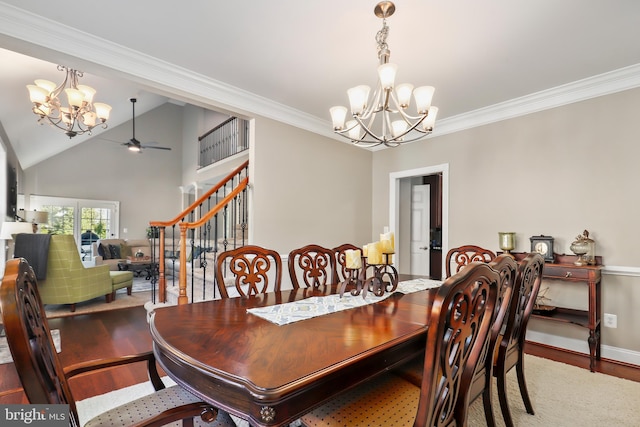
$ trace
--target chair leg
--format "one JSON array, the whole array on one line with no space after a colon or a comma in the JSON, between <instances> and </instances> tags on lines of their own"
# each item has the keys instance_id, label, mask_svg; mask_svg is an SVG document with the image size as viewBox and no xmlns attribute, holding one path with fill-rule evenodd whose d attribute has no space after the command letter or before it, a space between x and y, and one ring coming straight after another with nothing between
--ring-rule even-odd
<instances>
[{"instance_id":1,"label":"chair leg","mask_svg":"<svg viewBox=\"0 0 640 427\"><path fill-rule=\"evenodd\" d=\"M486 384L485 388L483 392L483 402L486 421L488 427L495 427L495 420L492 408L492 392L491 388L492 380L492 375L493 374L489 373L489 377L485 384Z\"/></svg>"},{"instance_id":2,"label":"chair leg","mask_svg":"<svg viewBox=\"0 0 640 427\"><path fill-rule=\"evenodd\" d=\"M127 295L130 296L132 295L132 286L128 286L127 289Z\"/></svg>"},{"instance_id":3,"label":"chair leg","mask_svg":"<svg viewBox=\"0 0 640 427\"><path fill-rule=\"evenodd\" d=\"M524 372L524 367L523 356L524 355L520 354L519 359L516 365L516 370L520 391L527 413L534 415L534 409L529 396Z\"/></svg>"},{"instance_id":4,"label":"chair leg","mask_svg":"<svg viewBox=\"0 0 640 427\"><path fill-rule=\"evenodd\" d=\"M71 312L75 312L76 306L76 305L77 304L74 303L70 304L70 310Z\"/></svg>"},{"instance_id":5,"label":"chair leg","mask_svg":"<svg viewBox=\"0 0 640 427\"><path fill-rule=\"evenodd\" d=\"M497 378L498 393L500 404L501 410L506 427L514 427L513 421L511 417L509 406L507 398L506 383L506 372L502 365L496 374Z\"/></svg>"},{"instance_id":6,"label":"chair leg","mask_svg":"<svg viewBox=\"0 0 640 427\"><path fill-rule=\"evenodd\" d=\"M105 294L105 297L106 303L112 303L115 298L114 292L112 293Z\"/></svg>"}]
</instances>

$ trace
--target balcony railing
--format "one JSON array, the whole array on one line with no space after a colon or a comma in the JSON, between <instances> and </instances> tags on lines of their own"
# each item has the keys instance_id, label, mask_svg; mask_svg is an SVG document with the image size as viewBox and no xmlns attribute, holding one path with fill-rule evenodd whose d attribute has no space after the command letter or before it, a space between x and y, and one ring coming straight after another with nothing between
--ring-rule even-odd
<instances>
[{"instance_id":1,"label":"balcony railing","mask_svg":"<svg viewBox=\"0 0 640 427\"><path fill-rule=\"evenodd\" d=\"M232 117L214 128L198 138L199 144L199 167L203 168L221 160L239 153L249 148L249 121Z\"/></svg>"}]
</instances>

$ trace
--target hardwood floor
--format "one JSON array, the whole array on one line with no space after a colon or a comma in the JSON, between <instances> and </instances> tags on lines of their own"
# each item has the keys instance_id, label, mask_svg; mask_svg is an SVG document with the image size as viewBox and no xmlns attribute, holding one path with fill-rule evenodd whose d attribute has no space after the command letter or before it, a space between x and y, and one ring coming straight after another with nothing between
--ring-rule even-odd
<instances>
[{"instance_id":1,"label":"hardwood floor","mask_svg":"<svg viewBox=\"0 0 640 427\"><path fill-rule=\"evenodd\" d=\"M106 358L138 353L151 350L152 342L146 319L146 311L142 306L59 318L49 320L50 329L60 329L62 351L59 355L63 366L89 360ZM142 382L147 380L145 364L136 364L132 366L120 367L74 378L70 383L75 399L80 400L112 390ZM18 375L13 364L0 364L0 404L19 403L28 403L23 393Z\"/></svg>"},{"instance_id":2,"label":"hardwood floor","mask_svg":"<svg viewBox=\"0 0 640 427\"><path fill-rule=\"evenodd\" d=\"M151 350L152 342L146 319L146 312L143 307L135 307L54 319L49 320L50 329L61 329L61 361L64 366L87 360L119 356ZM144 364L135 366L121 367L79 377L72 380L71 385L76 401L116 389L142 382L147 380ZM0 365L0 404L21 403L29 403L22 391L19 378L12 363ZM586 355L569 352L546 346L528 342L525 348L526 353L588 369L589 361ZM596 366L597 371L607 374L640 382L640 366L628 365L602 359Z\"/></svg>"}]
</instances>

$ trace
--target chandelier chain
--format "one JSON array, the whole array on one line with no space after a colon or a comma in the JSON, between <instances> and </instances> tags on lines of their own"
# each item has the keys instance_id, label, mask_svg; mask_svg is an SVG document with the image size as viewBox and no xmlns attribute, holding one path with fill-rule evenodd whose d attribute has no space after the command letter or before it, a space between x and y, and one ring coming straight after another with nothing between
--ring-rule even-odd
<instances>
[{"instance_id":1,"label":"chandelier chain","mask_svg":"<svg viewBox=\"0 0 640 427\"><path fill-rule=\"evenodd\" d=\"M383 27L376 34L375 39L377 43L378 55L379 60L385 55L387 59L389 55L389 50L387 42L388 32L389 34L389 28L386 23L386 19L383 19Z\"/></svg>"}]
</instances>

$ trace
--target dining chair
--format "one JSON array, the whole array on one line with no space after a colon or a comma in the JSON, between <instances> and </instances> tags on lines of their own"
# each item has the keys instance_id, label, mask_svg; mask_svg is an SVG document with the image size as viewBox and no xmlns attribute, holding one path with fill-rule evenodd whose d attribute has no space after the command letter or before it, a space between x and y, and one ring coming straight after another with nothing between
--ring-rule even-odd
<instances>
[{"instance_id":1,"label":"dining chair","mask_svg":"<svg viewBox=\"0 0 640 427\"><path fill-rule=\"evenodd\" d=\"M272 291L279 291L281 286L282 272L282 263L280 255L276 251L255 245L247 245L220 253L216 262L216 282L222 298L230 298L227 287L234 287L240 297L246 297L261 294Z\"/></svg>"},{"instance_id":2,"label":"dining chair","mask_svg":"<svg viewBox=\"0 0 640 427\"><path fill-rule=\"evenodd\" d=\"M69 382L70 378L93 371L120 366L131 363L147 363L148 376L156 392L129 402L96 416L84 425L89 427L102 425L119 426L159 426L182 420L184 426L194 426L194 416L196 425L219 426L236 426L226 412L217 410L179 386L165 387L158 374L153 352L108 359L80 363L63 368L55 348L33 270L24 258L15 258L7 262L0 289L0 307L8 345L25 394L31 404L69 404L70 425L79 426L80 422Z\"/></svg>"},{"instance_id":3,"label":"dining chair","mask_svg":"<svg viewBox=\"0 0 640 427\"><path fill-rule=\"evenodd\" d=\"M346 269L346 263L345 252L348 250L356 250L361 249L353 244L346 243L341 245L334 248L333 249L335 260L334 279L334 283L341 283L345 281L347 276Z\"/></svg>"},{"instance_id":4,"label":"dining chair","mask_svg":"<svg viewBox=\"0 0 640 427\"><path fill-rule=\"evenodd\" d=\"M541 284L544 261L543 257L537 253L531 253L518 263L518 269L510 299L508 311L504 320L506 326L503 333L499 336L494 363L493 374L497 379L498 394L503 417L506 427L514 426L510 412L507 397L506 374L515 366L521 396L527 412L534 416L534 409L528 394L524 369L524 350L526 330Z\"/></svg>"},{"instance_id":5,"label":"dining chair","mask_svg":"<svg viewBox=\"0 0 640 427\"><path fill-rule=\"evenodd\" d=\"M514 282L516 280L518 265L513 256L506 254L502 254L488 264L499 273L500 277L498 285L498 293L495 311L495 316L491 326L490 337L483 350L479 361L474 372L474 376L472 382L469 401L472 402L476 399L482 396L487 426L492 427L496 425L493 411L492 398L492 385L494 356L497 342L501 333L505 328L504 320L509 308L510 300Z\"/></svg>"},{"instance_id":6,"label":"dining chair","mask_svg":"<svg viewBox=\"0 0 640 427\"><path fill-rule=\"evenodd\" d=\"M315 244L311 244L292 250L288 256L288 269L292 285L294 289L298 289L302 287L315 288L332 284L334 280L335 260L333 250Z\"/></svg>"},{"instance_id":7,"label":"dining chair","mask_svg":"<svg viewBox=\"0 0 640 427\"><path fill-rule=\"evenodd\" d=\"M412 425L417 427L451 425L465 426L469 402L468 398L472 375L485 343L488 339L496 303L499 274L487 264L474 262L463 270L446 280L438 290L431 308L429 326L427 332L422 382L420 388L391 373L384 373L341 394L301 417L302 424L307 427L330 426Z\"/></svg>"},{"instance_id":8,"label":"dining chair","mask_svg":"<svg viewBox=\"0 0 640 427\"><path fill-rule=\"evenodd\" d=\"M450 277L452 274L456 273L466 266L468 263L476 261L481 262L490 262L496 258L496 254L490 250L474 245L464 245L462 246L450 249L447 254L445 260L446 277Z\"/></svg>"},{"instance_id":9,"label":"dining chair","mask_svg":"<svg viewBox=\"0 0 640 427\"><path fill-rule=\"evenodd\" d=\"M514 258L507 254L502 254L488 264L500 274L498 285L497 299L495 309L495 316L491 327L490 338L486 342L474 371L470 391L469 403L474 401L482 395L487 426L491 427L496 425L493 410L491 393L494 357L497 340L501 332L504 332L504 319L508 309L514 281L517 273L518 265ZM391 372L418 386L422 383L424 357L421 356L391 371Z\"/></svg>"}]
</instances>

